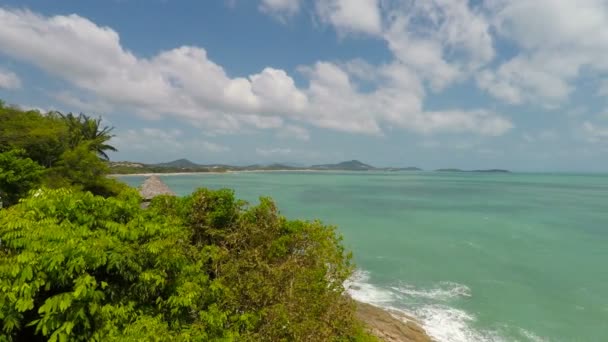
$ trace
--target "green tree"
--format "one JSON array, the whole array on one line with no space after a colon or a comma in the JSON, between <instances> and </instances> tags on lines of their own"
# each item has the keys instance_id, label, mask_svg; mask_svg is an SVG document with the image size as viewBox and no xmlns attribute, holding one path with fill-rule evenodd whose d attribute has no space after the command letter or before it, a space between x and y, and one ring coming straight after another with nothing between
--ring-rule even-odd
<instances>
[{"instance_id":1,"label":"green tree","mask_svg":"<svg viewBox=\"0 0 608 342\"><path fill-rule=\"evenodd\" d=\"M25 157L25 152L22 150L11 150L11 151L0 153L0 200L5 206L15 204L19 198L23 197L31 190L39 186L43 174L44 168L29 158Z\"/></svg>"},{"instance_id":2,"label":"green tree","mask_svg":"<svg viewBox=\"0 0 608 342\"><path fill-rule=\"evenodd\" d=\"M367 337L355 319L353 302L344 295L343 282L351 271L350 256L344 251L334 229L317 222L289 221L282 217L271 199L262 199L259 205L250 207L235 199L231 191L200 190L184 198L162 196L154 199L148 209L141 209L139 195L130 189L116 197L106 198L68 189L43 189L9 209L0 211L0 318L2 328L0 340L9 341L67 340L108 341L364 341Z\"/></svg>"},{"instance_id":3,"label":"green tree","mask_svg":"<svg viewBox=\"0 0 608 342\"><path fill-rule=\"evenodd\" d=\"M15 149L21 149L25 150L28 157L45 167L52 167L62 154L67 148L66 140L67 136L67 132L66 125L55 114L43 115L37 111L25 111L12 107L0 106L0 152L9 151Z\"/></svg>"},{"instance_id":4,"label":"green tree","mask_svg":"<svg viewBox=\"0 0 608 342\"><path fill-rule=\"evenodd\" d=\"M109 170L107 163L100 159L90 148L91 141L86 141L72 149L66 150L61 156L55 167L49 170L48 177L45 182L50 187L68 187L72 186L85 191L89 191L96 195L111 196L118 194L124 188L124 184L117 181L106 176Z\"/></svg>"},{"instance_id":5,"label":"green tree","mask_svg":"<svg viewBox=\"0 0 608 342\"><path fill-rule=\"evenodd\" d=\"M84 142L88 143L91 150L98 154L103 160L109 160L109 157L106 152L109 151L117 152L117 149L108 143L114 136L111 131L115 128L101 125L101 118L92 118L82 113L76 116L71 113L65 114L67 115L60 114L68 126L70 147L74 148Z\"/></svg>"}]
</instances>

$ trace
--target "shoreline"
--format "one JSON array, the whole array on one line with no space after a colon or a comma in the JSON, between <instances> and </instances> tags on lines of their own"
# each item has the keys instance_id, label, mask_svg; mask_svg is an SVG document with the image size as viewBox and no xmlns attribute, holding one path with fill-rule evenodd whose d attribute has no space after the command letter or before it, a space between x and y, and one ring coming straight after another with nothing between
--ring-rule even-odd
<instances>
[{"instance_id":1,"label":"shoreline","mask_svg":"<svg viewBox=\"0 0 608 342\"><path fill-rule=\"evenodd\" d=\"M335 172L376 172L374 171L362 171L340 170L321 170L299 169L291 170L293 169L284 169L280 170L240 170L214 171L186 172L172 172L160 173L156 172L146 173L140 173L108 174L107 176L111 177L132 176L143 176L147 177L152 176L174 176L187 175L210 174L223 174L246 173L263 173L286 172L309 172L313 173L322 172L330 173Z\"/></svg>"},{"instance_id":2,"label":"shoreline","mask_svg":"<svg viewBox=\"0 0 608 342\"><path fill-rule=\"evenodd\" d=\"M388 342L431 342L433 341L417 319L400 312L396 312L370 304L354 300L357 307L356 312L356 316L366 327L368 332L383 341Z\"/></svg>"},{"instance_id":3,"label":"shoreline","mask_svg":"<svg viewBox=\"0 0 608 342\"><path fill-rule=\"evenodd\" d=\"M182 172L160 173L153 173L155 172L147 173L139 173L109 174L106 176L110 177L114 177L135 176L141 176L145 177L156 176L177 176L184 175L207 174L221 174L234 173L235 171L213 172Z\"/></svg>"}]
</instances>

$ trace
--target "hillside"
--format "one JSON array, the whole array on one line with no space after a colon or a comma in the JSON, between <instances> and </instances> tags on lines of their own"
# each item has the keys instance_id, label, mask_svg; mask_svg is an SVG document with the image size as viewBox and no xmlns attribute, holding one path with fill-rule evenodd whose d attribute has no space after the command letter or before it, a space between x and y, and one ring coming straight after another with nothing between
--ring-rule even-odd
<instances>
[{"instance_id":1,"label":"hillside","mask_svg":"<svg viewBox=\"0 0 608 342\"><path fill-rule=\"evenodd\" d=\"M194 168L201 167L201 166L187 159L181 158L183 159L178 159L170 162L154 164L150 164L150 166L166 167L181 168Z\"/></svg>"},{"instance_id":2,"label":"hillside","mask_svg":"<svg viewBox=\"0 0 608 342\"><path fill-rule=\"evenodd\" d=\"M335 164L330 164L312 165L309 169L326 170L342 170L357 171L361 171L374 170L375 167L361 162L357 160L353 160L349 161L346 161Z\"/></svg>"}]
</instances>

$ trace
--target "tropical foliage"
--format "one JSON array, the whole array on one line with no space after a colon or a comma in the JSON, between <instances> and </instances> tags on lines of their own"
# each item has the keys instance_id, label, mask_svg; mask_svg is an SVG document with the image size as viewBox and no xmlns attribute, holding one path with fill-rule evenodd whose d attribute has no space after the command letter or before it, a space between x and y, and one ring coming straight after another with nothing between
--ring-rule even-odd
<instances>
[{"instance_id":1,"label":"tropical foliage","mask_svg":"<svg viewBox=\"0 0 608 342\"><path fill-rule=\"evenodd\" d=\"M263 197L255 207L236 200L230 190L213 191L201 189L186 198L156 197L148 209L141 209L139 195L129 189L117 197L106 198L79 191L41 189L10 209L0 211L0 317L3 331L0 340L11 341L23 340L162 341L220 341L342 341L368 339L354 317L354 304L344 294L343 282L351 272L350 256L344 251L334 229L318 222L290 221L281 216L272 200Z\"/></svg>"},{"instance_id":2,"label":"tropical foliage","mask_svg":"<svg viewBox=\"0 0 608 342\"><path fill-rule=\"evenodd\" d=\"M101 126L101 118L92 118L82 113L76 116L71 113L64 115L59 113L59 117L61 117L66 124L68 129L68 143L71 148L76 148L79 144L87 143L88 149L96 153L105 160L109 160L109 157L105 151L117 151L116 148L108 144L109 140L113 137L112 132L114 127Z\"/></svg>"},{"instance_id":3,"label":"tropical foliage","mask_svg":"<svg viewBox=\"0 0 608 342\"><path fill-rule=\"evenodd\" d=\"M142 209L139 193L108 177L107 152L115 149L109 144L112 128L102 127L100 120L81 115L25 111L4 105L0 100L0 194L7 205L0 212L0 341L339 341L371 341L355 318L353 301L344 293L343 285L353 267L334 228L315 221L288 221L269 198L261 198L258 205L252 206L236 199L232 191L200 189L191 195L182 198L162 196L154 199L147 209Z\"/></svg>"},{"instance_id":4,"label":"tropical foliage","mask_svg":"<svg viewBox=\"0 0 608 342\"><path fill-rule=\"evenodd\" d=\"M78 115L50 112L45 114L32 110L28 111L6 105L0 101L0 196L5 198L4 204L13 204L30 189L43 184L49 187L73 187L106 196L117 194L123 187L115 181L107 178L108 168L106 161L108 157L106 151L117 151L109 142L112 137L112 128L102 127L100 118L95 119L82 114Z\"/></svg>"},{"instance_id":5,"label":"tropical foliage","mask_svg":"<svg viewBox=\"0 0 608 342\"><path fill-rule=\"evenodd\" d=\"M42 177L44 168L29 158L25 157L25 152L21 150L12 150L8 152L0 153L0 201L4 205L10 205L16 203L18 199L25 196L31 190L38 186Z\"/></svg>"}]
</instances>

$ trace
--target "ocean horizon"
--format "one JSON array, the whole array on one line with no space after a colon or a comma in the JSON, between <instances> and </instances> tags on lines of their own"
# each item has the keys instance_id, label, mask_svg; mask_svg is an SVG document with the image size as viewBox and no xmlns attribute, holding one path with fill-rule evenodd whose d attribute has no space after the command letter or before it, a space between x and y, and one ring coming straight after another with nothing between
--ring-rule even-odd
<instances>
[{"instance_id":1,"label":"ocean horizon","mask_svg":"<svg viewBox=\"0 0 608 342\"><path fill-rule=\"evenodd\" d=\"M255 204L260 196L270 196L276 201L281 212L290 219L318 219L338 227L347 248L353 252L357 270L346 286L352 298L381 307L404 312L417 318L432 338L442 342L479 341L599 341L605 339L608 316L608 270L605 266L608 254L608 175L597 173L517 173L501 174L434 172L286 172L235 172L219 174L160 175L161 179L178 195L187 195L199 187L234 189L238 197ZM146 176L119 176L131 186L139 186Z\"/></svg>"}]
</instances>

